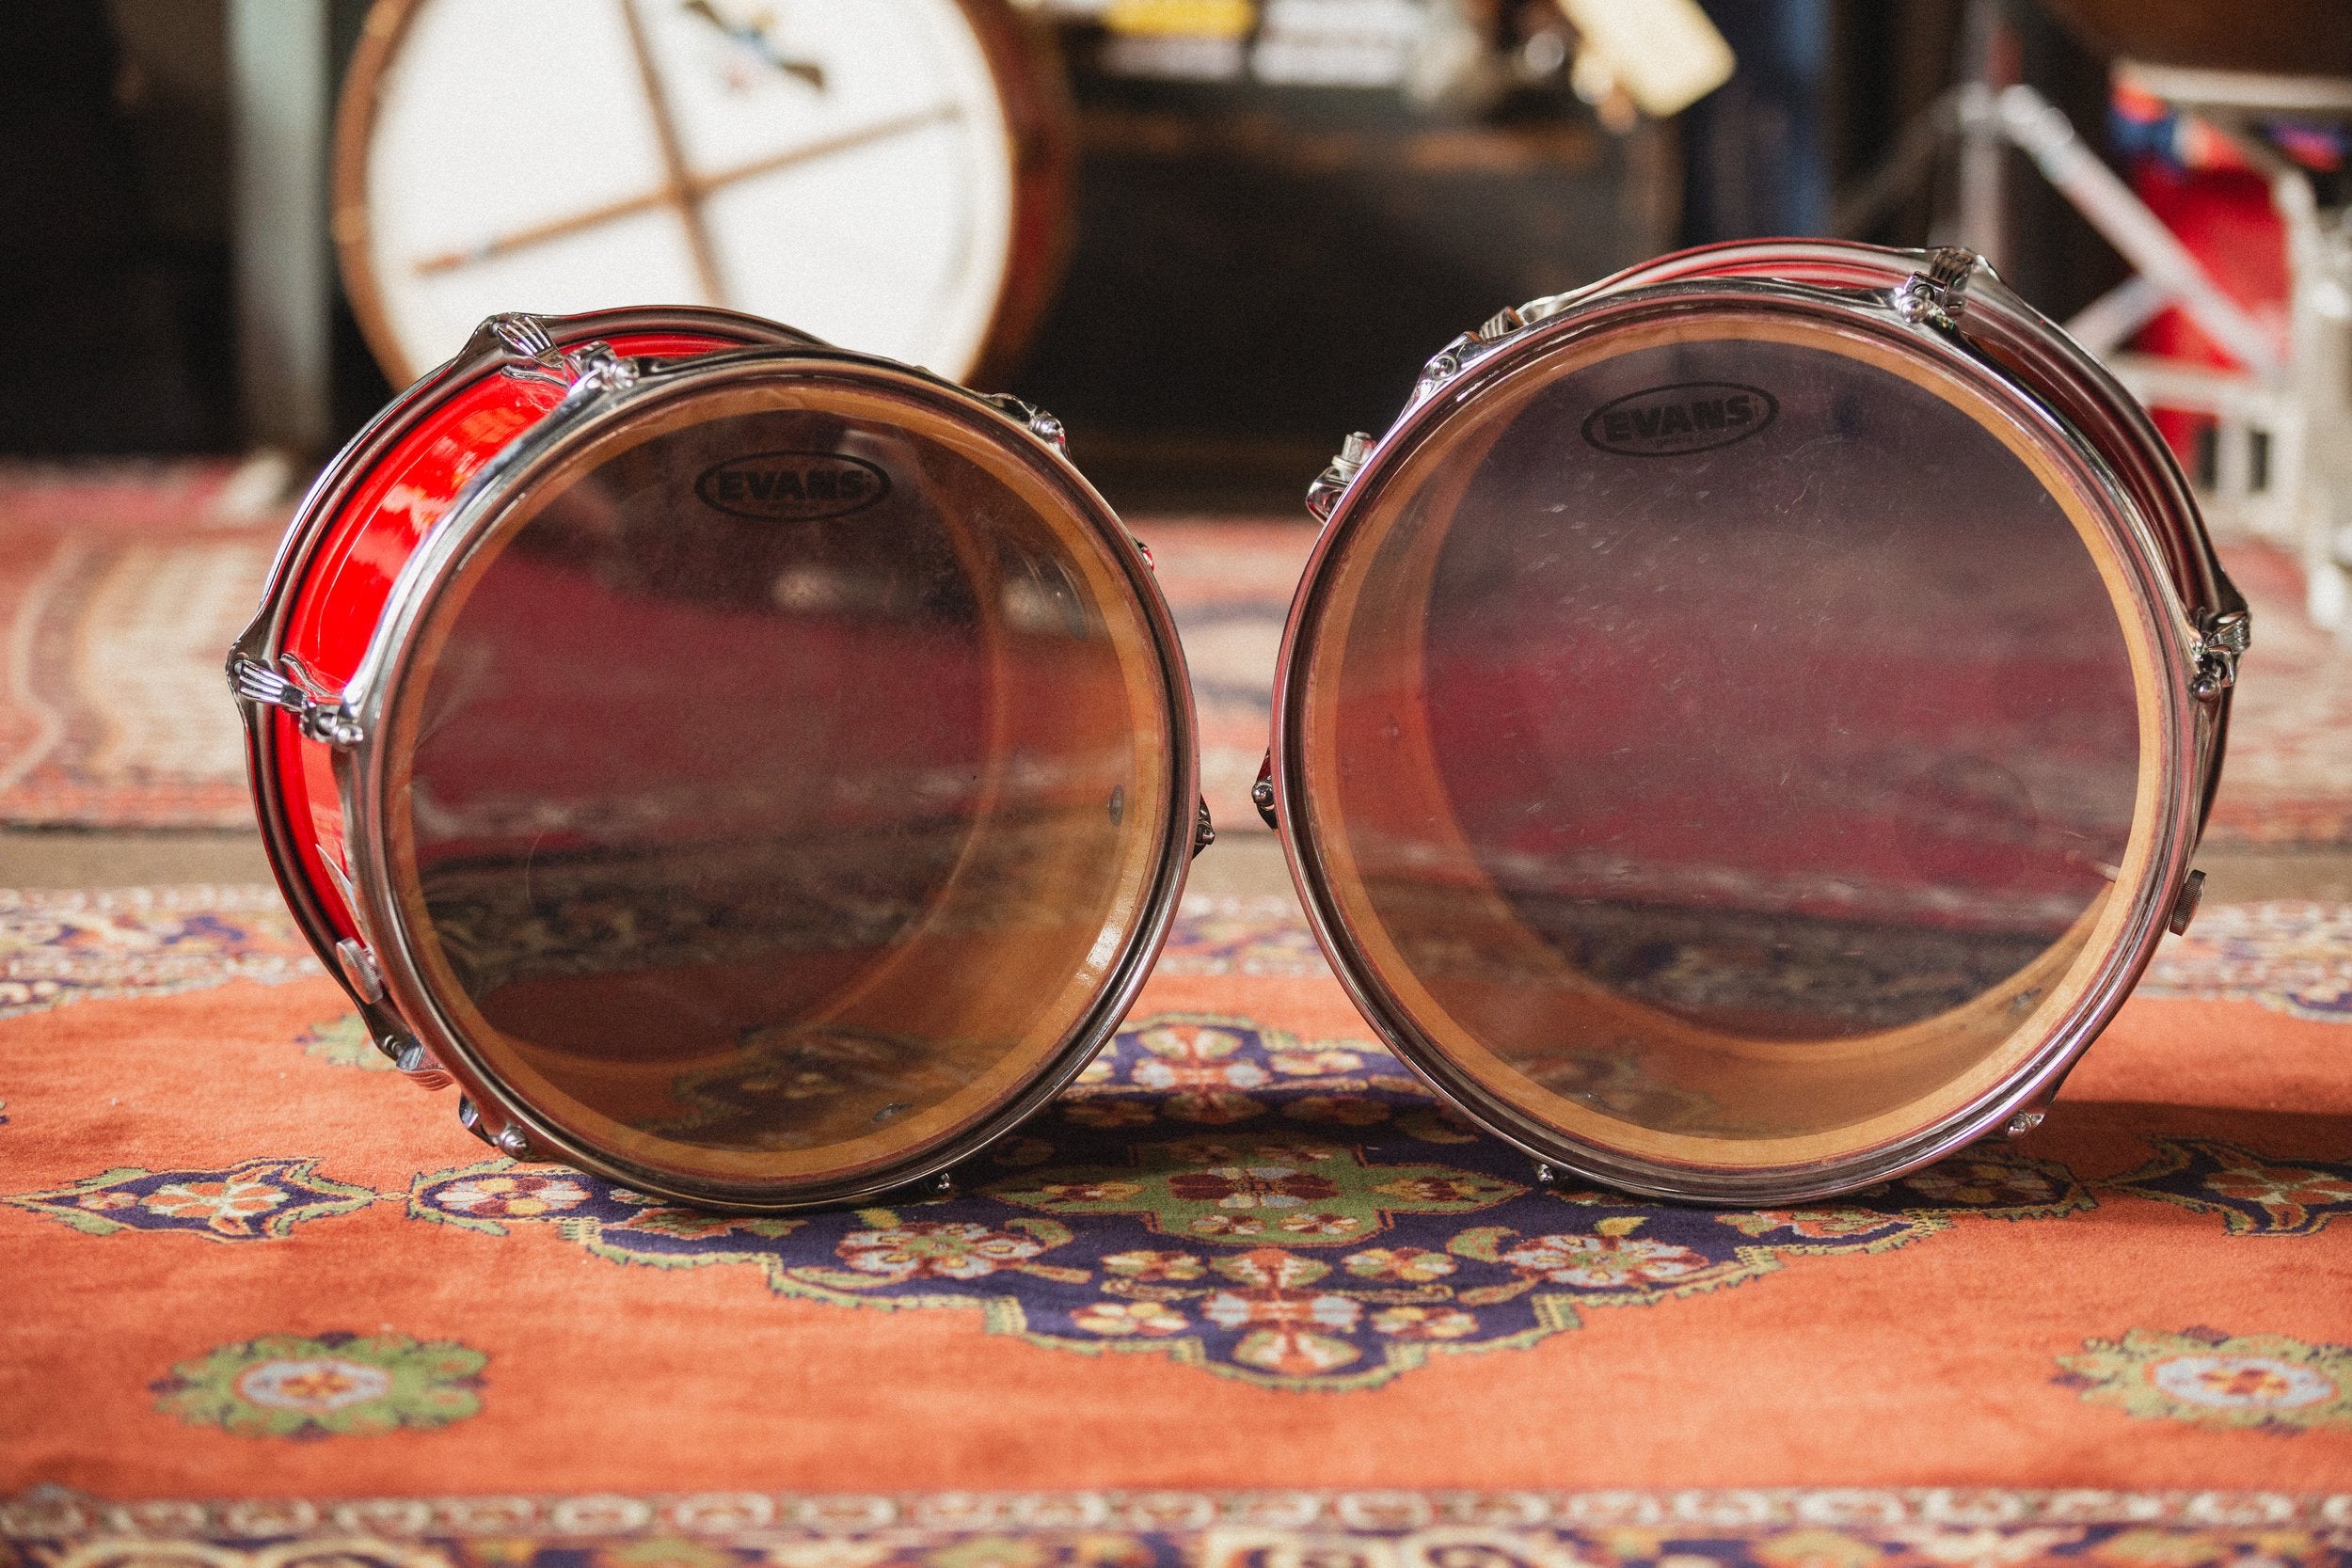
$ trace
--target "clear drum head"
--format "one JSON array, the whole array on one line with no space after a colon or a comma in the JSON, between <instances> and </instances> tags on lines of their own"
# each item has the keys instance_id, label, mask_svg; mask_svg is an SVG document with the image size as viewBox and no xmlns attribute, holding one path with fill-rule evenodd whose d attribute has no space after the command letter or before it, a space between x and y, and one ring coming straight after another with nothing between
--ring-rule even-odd
<instances>
[{"instance_id":1,"label":"clear drum head","mask_svg":"<svg viewBox=\"0 0 2352 1568\"><path fill-rule=\"evenodd\" d=\"M1282 721L1290 831L1311 904L1358 996L1440 1086L1535 1153L1643 1190L1723 1199L1847 1187L1991 1100L2098 1002L2150 876L2157 833L2177 787L2156 597L2099 472L2033 404L1953 356L1763 295L1628 312L1523 353L1385 451L1335 523L1293 637Z\"/></svg>"},{"instance_id":2,"label":"clear drum head","mask_svg":"<svg viewBox=\"0 0 2352 1568\"><path fill-rule=\"evenodd\" d=\"M453 1048L566 1155L658 1192L757 1208L854 1195L946 1165L1053 1090L1105 1034L1163 931L1191 821L1189 722L1170 635L1107 511L1044 450L915 376L743 360L629 404L547 457L438 586L406 636L382 736L385 861L405 958Z\"/></svg>"}]
</instances>

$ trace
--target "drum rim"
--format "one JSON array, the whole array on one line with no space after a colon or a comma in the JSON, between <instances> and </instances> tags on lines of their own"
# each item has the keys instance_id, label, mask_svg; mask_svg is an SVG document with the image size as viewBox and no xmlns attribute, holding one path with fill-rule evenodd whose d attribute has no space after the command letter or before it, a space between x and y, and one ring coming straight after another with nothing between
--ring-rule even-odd
<instances>
[{"instance_id":1,"label":"drum rim","mask_svg":"<svg viewBox=\"0 0 2352 1568\"><path fill-rule=\"evenodd\" d=\"M2244 610L2244 602L2219 566L2188 481L2145 410L2106 367L2007 286L1980 259L1968 277L1960 331L1970 345L1991 352L2027 394L2052 403L2055 394L2074 394L2059 414L2093 438L2105 457L2129 459L2144 521L2156 531L2178 590L2194 617L2201 610ZM1654 284L1704 278L1783 280L1791 268L1810 269L1820 283L1879 293L1899 289L1936 255L1828 240L1739 241L1683 251L1646 261L1583 290L1536 302L1530 310L1565 309L1582 300ZM2031 356L2032 375L2002 356Z\"/></svg>"},{"instance_id":2,"label":"drum rim","mask_svg":"<svg viewBox=\"0 0 2352 1568\"><path fill-rule=\"evenodd\" d=\"M991 316L967 379L983 382L1003 377L1024 352L1053 297L1069 256L1077 134L1067 75L1051 32L1027 24L997 0L952 0L966 19L994 83L1009 149L1009 205L1006 255ZM364 19L335 110L328 198L336 261L356 322L373 358L395 386L408 382L417 372L391 328L382 286L370 254L373 228L367 198L367 178L383 80L407 29L427 0L374 0ZM725 306L677 307L736 314Z\"/></svg>"},{"instance_id":3,"label":"drum rim","mask_svg":"<svg viewBox=\"0 0 2352 1568\"><path fill-rule=\"evenodd\" d=\"M913 366L812 342L700 355L612 391L579 396L520 434L470 480L402 570L344 698L363 738L333 754L355 894L354 919L377 963L389 1003L430 1053L465 1085L481 1117L520 1136L532 1159L550 1159L654 1195L702 1207L750 1212L783 1212L831 1207L908 1188L942 1176L1021 1124L1076 1076L1109 1039L1140 991L1174 923L1197 837L1198 732L1187 673L1172 616L1136 541L1083 475L1024 420L967 388ZM684 1178L641 1166L556 1131L453 1028L413 957L412 935L389 877L387 775L391 755L379 737L394 693L442 590L460 578L472 545L540 477L622 422L753 372L787 371L796 366L933 399L1049 478L1111 552L1143 613L1168 707L1169 806L1157 858L1124 948L1089 1005L1023 1087L977 1117L964 1131L869 1174L779 1188L737 1186L717 1179Z\"/></svg>"},{"instance_id":4,"label":"drum rim","mask_svg":"<svg viewBox=\"0 0 2352 1568\"><path fill-rule=\"evenodd\" d=\"M2163 547L2176 588L2197 624L2225 613L2246 617L2248 605L2218 562L2188 480L2146 410L2103 363L2007 286L1979 258L1967 282L1966 338L1999 357L2032 392L2057 404L2063 420L2111 438L2099 443L2102 452L2127 465L2123 477ZM1822 282L1869 291L1899 289L1935 255L1834 240L1765 239L1698 247L1654 259L1582 290L1535 303L1530 310L1561 307L1608 291L1698 277L1774 277L1795 267L1812 272ZM2226 750L2227 719L2235 693L2228 688L2199 708L2199 758L2204 780L2199 824L2209 816Z\"/></svg>"},{"instance_id":5,"label":"drum rim","mask_svg":"<svg viewBox=\"0 0 2352 1568\"><path fill-rule=\"evenodd\" d=\"M287 625L318 548L342 517L348 500L384 461L395 454L417 428L452 400L502 369L532 363L495 330L507 318L495 317L479 328L456 356L411 384L358 433L322 469L299 503L277 551L256 613L231 646L227 658L232 674L240 661L277 668ZM297 927L379 1040L406 1036L406 1025L360 994L337 960L338 931L303 864L303 851L278 785L278 728L271 709L241 703L247 774L266 857ZM742 313L702 307L646 307L590 312L565 317L530 316L559 350L610 338L675 331L731 337L739 344L818 345L818 341L789 327Z\"/></svg>"},{"instance_id":6,"label":"drum rim","mask_svg":"<svg viewBox=\"0 0 2352 1568\"><path fill-rule=\"evenodd\" d=\"M1456 341L1433 361L1406 407L1348 474L1304 568L1285 623L1273 697L1271 779L1285 858L1308 920L1343 986L1369 1023L1443 1101L1546 1166L1649 1197L1710 1204L1751 1205L1818 1199L1886 1180L1935 1161L2046 1104L2072 1066L2121 1007L2152 958L2185 877L2217 771L2227 700L2200 702L2192 693L2201 617L2240 601L2220 572L2185 482L2169 515L2153 520L2106 455L2111 443L2157 442L2152 427L2118 388L2107 394L2112 420L2102 432L2084 431L2054 407L2042 388L1955 329L1908 318L1899 298L1928 256L1824 242L1762 242L1682 253L1529 308ZM1800 311L1910 345L2028 418L2102 497L2111 543L2153 614L2164 679L2160 810L2149 872L2133 897L2119 938L2060 1023L1994 1086L1925 1126L1884 1144L1815 1161L1740 1171L1706 1170L1620 1153L1538 1124L1457 1069L1373 976L1344 932L1306 813L1298 750L1311 630L1334 558L1390 471L1484 386L1565 342L1669 311L1728 302ZM1995 283L1967 303L2056 359L2088 358L2063 333ZM1835 266L1876 287L1826 288L1769 277L1772 264ZM2179 578L2182 554L2206 568L2185 586ZM1710 261L1738 270L1710 273Z\"/></svg>"}]
</instances>

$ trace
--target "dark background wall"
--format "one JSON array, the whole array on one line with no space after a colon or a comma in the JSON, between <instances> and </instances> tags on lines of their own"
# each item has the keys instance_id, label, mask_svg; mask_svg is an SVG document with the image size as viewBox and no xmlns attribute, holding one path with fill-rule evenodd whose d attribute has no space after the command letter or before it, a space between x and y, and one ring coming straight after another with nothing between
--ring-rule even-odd
<instances>
[{"instance_id":1,"label":"dark background wall","mask_svg":"<svg viewBox=\"0 0 2352 1568\"><path fill-rule=\"evenodd\" d=\"M10 371L0 378L0 450L25 451L224 450L236 444L228 236L228 111L222 8L216 0L103 6L88 0L16 0L8 12L8 44L0 51L0 339L9 346Z\"/></svg>"}]
</instances>

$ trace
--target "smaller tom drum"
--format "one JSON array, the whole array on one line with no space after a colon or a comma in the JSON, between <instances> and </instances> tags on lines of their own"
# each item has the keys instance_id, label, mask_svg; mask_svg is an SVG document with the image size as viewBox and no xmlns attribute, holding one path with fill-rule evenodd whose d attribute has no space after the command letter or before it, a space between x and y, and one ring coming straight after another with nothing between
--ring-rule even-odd
<instances>
[{"instance_id":1,"label":"smaller tom drum","mask_svg":"<svg viewBox=\"0 0 2352 1568\"><path fill-rule=\"evenodd\" d=\"M2173 462L2134 403L2092 360L1967 254L1779 241L1690 252L1497 316L1430 360L1406 411L1382 437L1356 436L1310 495L1326 522L1285 632L1263 806L1279 822L1305 905L1342 978L1380 1034L1465 1112L1548 1165L1640 1194L1714 1203L1788 1203L1862 1188L1990 1134L2028 1130L2197 894L2188 863L2219 768L2230 690L2249 627Z\"/></svg>"},{"instance_id":2,"label":"smaller tom drum","mask_svg":"<svg viewBox=\"0 0 2352 1568\"><path fill-rule=\"evenodd\" d=\"M1141 548L1068 461L1050 416L741 315L668 309L493 321L336 458L303 506L230 673L246 710L259 815L289 903L389 1055L427 1085L461 1084L464 1123L509 1155L567 1162L653 1196L753 1212L836 1203L936 1178L1024 1118L1082 1068L1133 1000L1168 929L1206 817L1199 812L1190 691L1175 634Z\"/></svg>"}]
</instances>

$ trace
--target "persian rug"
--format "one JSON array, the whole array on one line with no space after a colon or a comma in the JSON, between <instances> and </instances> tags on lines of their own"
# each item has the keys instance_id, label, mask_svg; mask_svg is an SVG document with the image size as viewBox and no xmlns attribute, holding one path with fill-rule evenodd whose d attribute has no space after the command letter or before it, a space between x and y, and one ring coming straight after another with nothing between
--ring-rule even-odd
<instances>
[{"instance_id":1,"label":"persian rug","mask_svg":"<svg viewBox=\"0 0 2352 1568\"><path fill-rule=\"evenodd\" d=\"M242 734L218 673L228 645L251 614L285 520L283 467L261 461L56 467L0 462L0 825L46 827L243 828L252 820L244 784ZM2216 843L2287 847L2352 845L2352 655L2303 615L2297 569L2269 546L2231 545L2224 555L2255 606L2257 639L2236 703L2229 764L2212 831ZM1315 532L1305 521L1146 518L1135 524L1151 546L1186 651L1201 720L1203 788L1220 832L1263 832L1248 793L1267 746L1272 682L1284 616Z\"/></svg>"},{"instance_id":2,"label":"persian rug","mask_svg":"<svg viewBox=\"0 0 2352 1568\"><path fill-rule=\"evenodd\" d=\"M2228 1564L2278 1568L2343 1563L2350 1555L2344 1495L2300 1499L2281 1494L1790 1490L1670 1493L1200 1491L803 1495L742 1492L674 1496L448 1496L315 1502L306 1499L111 1504L59 1490L0 1502L0 1545L38 1568L137 1564L141 1568L452 1568L459 1563L548 1568L2007 1568L2040 1563L2123 1568Z\"/></svg>"},{"instance_id":3,"label":"persian rug","mask_svg":"<svg viewBox=\"0 0 2352 1568\"><path fill-rule=\"evenodd\" d=\"M2266 544L2224 545L2223 561L2253 610L2255 644L2241 666L2241 683L2234 697L2224 778L2207 833L2214 844L2282 848L2352 844L2352 645L2315 625L2304 610L2302 572L2285 553Z\"/></svg>"},{"instance_id":4,"label":"persian rug","mask_svg":"<svg viewBox=\"0 0 2352 1568\"><path fill-rule=\"evenodd\" d=\"M2208 908L2083 1062L2044 1127L1837 1202L1758 1212L1679 1209L1536 1182L1525 1159L1454 1119L1370 1039L1286 900L1196 900L1118 1039L1062 1100L962 1172L951 1195L779 1219L690 1213L595 1178L497 1158L375 1055L262 888L0 895L0 1230L10 1309L0 1320L0 1534L22 1563L435 1566L1045 1568L1204 1562L1261 1568L1759 1564L2316 1563L2352 1559L2352 906L2281 903Z\"/></svg>"},{"instance_id":5,"label":"persian rug","mask_svg":"<svg viewBox=\"0 0 2352 1568\"><path fill-rule=\"evenodd\" d=\"M1200 732L1202 788L1218 832L1267 832L1248 796L1270 740L1272 687L1287 610L1317 532L1302 512L1298 521L1144 519L1135 525L1153 551L1155 575L1178 625L1195 695Z\"/></svg>"},{"instance_id":6,"label":"persian rug","mask_svg":"<svg viewBox=\"0 0 2352 1568\"><path fill-rule=\"evenodd\" d=\"M244 828L253 820L245 784L242 731L220 673L228 646L253 613L286 517L278 499L293 475L284 461L266 456L240 464L225 460L59 465L0 462L0 822L10 826L135 828Z\"/></svg>"},{"instance_id":7,"label":"persian rug","mask_svg":"<svg viewBox=\"0 0 2352 1568\"><path fill-rule=\"evenodd\" d=\"M2352 649L2312 623L2303 609L2301 573L2289 557L2267 544L2224 541L2222 558L2253 609L2255 636L2234 703L2224 781L2208 834L2216 845L2277 848L2352 845ZM1284 618L1315 534L1304 522L1147 519L1136 525L1154 549L1158 577L1179 622L1201 718L1204 785L1218 830L1264 831L1247 795L1267 746L1272 684Z\"/></svg>"}]
</instances>

